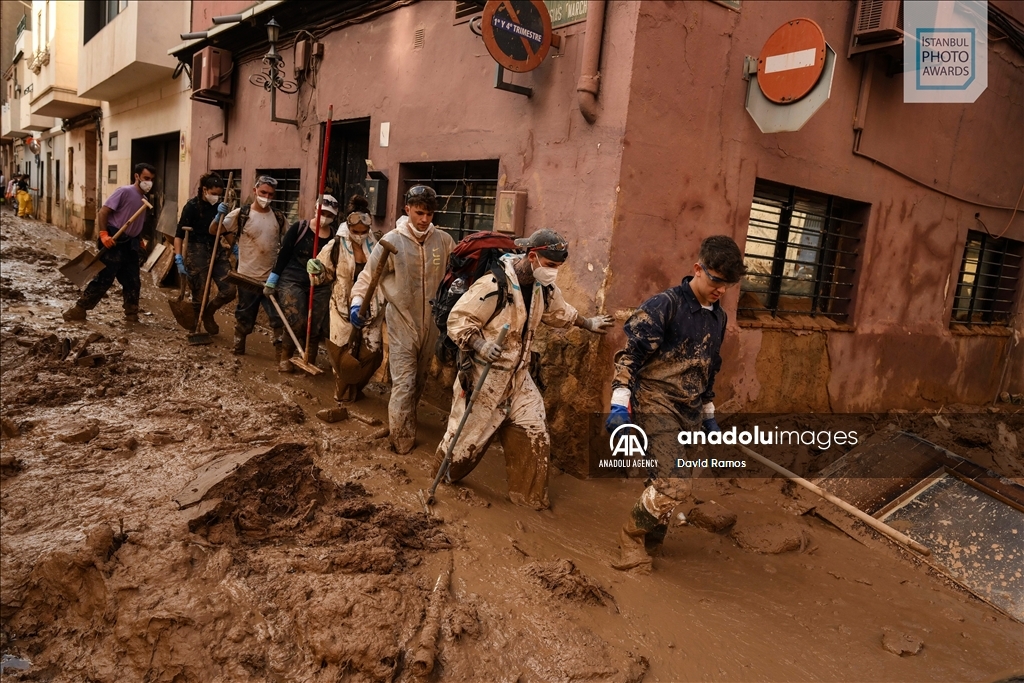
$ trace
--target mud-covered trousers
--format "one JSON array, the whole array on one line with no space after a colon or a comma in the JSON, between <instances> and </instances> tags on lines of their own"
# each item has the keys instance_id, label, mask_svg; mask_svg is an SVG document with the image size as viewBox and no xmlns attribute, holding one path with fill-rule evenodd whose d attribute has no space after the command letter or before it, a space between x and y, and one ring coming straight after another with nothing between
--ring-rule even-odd
<instances>
[{"instance_id":1,"label":"mud-covered trousers","mask_svg":"<svg viewBox=\"0 0 1024 683\"><path fill-rule=\"evenodd\" d=\"M310 281L307 273L289 265L281 276L276 289L276 297L288 324L301 344L306 345L307 316L308 310ZM314 288L313 311L311 333L311 361L314 363L320 339L329 338L329 311L332 283L329 282ZM291 347L290 337L285 337L285 348Z\"/></svg>"},{"instance_id":2,"label":"mud-covered trousers","mask_svg":"<svg viewBox=\"0 0 1024 683\"><path fill-rule=\"evenodd\" d=\"M633 517L642 528L649 525L650 518L638 513L642 509L657 520L657 525L667 525L673 509L690 497L692 490L693 468L676 468L677 459L684 458L684 451L677 438L680 431L699 429L699 416L691 419L679 415L636 412L636 422L644 430L650 444L648 456L657 460L658 468L647 473L649 478L641 497L634 506ZM643 524L641 520L647 520L648 524Z\"/></svg>"},{"instance_id":3,"label":"mud-covered trousers","mask_svg":"<svg viewBox=\"0 0 1024 683\"><path fill-rule=\"evenodd\" d=\"M492 383L490 376L474 401L469 416L453 451L449 474L453 482L467 476L481 460L496 432L504 450L510 501L539 510L549 508L548 483L550 444L543 398L526 367L510 375L491 369L499 381ZM446 432L435 453L433 477L437 472L465 411L466 401L460 381L456 377L452 407ZM478 364L474 369L474 385L481 369ZM506 375L504 381L500 381L500 374Z\"/></svg>"},{"instance_id":4,"label":"mud-covered trousers","mask_svg":"<svg viewBox=\"0 0 1024 683\"><path fill-rule=\"evenodd\" d=\"M428 370L434 356L438 329L428 317L424 330L412 330L389 303L385 311L388 337L388 359L392 385L388 409L389 415L390 443L397 454L407 454L414 448L417 429L417 417L418 405L425 387Z\"/></svg>"},{"instance_id":5,"label":"mud-covered trousers","mask_svg":"<svg viewBox=\"0 0 1024 683\"><path fill-rule=\"evenodd\" d=\"M98 259L107 266L89 282L76 305L86 310L94 309L116 279L122 287L123 305L126 314L137 314L141 288L139 257L141 248L138 237L117 243L113 249L103 250ZM97 240L98 247L102 250L104 246Z\"/></svg>"},{"instance_id":6,"label":"mud-covered trousers","mask_svg":"<svg viewBox=\"0 0 1024 683\"><path fill-rule=\"evenodd\" d=\"M268 298L263 295L262 291L253 290L246 287L237 287L237 293L238 299L235 312L235 332L245 337L253 332L261 305L268 317L270 326L274 331L274 344L280 344L280 333L283 329L283 323L275 308Z\"/></svg>"},{"instance_id":7,"label":"mud-covered trousers","mask_svg":"<svg viewBox=\"0 0 1024 683\"><path fill-rule=\"evenodd\" d=\"M184 259L185 266L188 272L188 281L191 293L192 305L198 320L212 253L212 244L189 242ZM231 268L230 250L218 248L211 280L211 288L205 314L211 315L221 307L231 302L236 297L236 287L226 279ZM217 292L215 297L213 291L214 285Z\"/></svg>"}]
</instances>

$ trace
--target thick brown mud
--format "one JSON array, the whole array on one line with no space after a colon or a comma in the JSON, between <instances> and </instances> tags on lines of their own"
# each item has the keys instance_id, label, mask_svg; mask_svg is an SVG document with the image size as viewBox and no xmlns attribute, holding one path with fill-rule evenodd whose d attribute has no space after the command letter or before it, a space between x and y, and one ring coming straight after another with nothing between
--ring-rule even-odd
<instances>
[{"instance_id":1,"label":"thick brown mud","mask_svg":"<svg viewBox=\"0 0 1024 683\"><path fill-rule=\"evenodd\" d=\"M990 680L1024 668L1018 624L898 551L861 544L809 513L805 499L778 479L701 479L684 511L703 527L673 525L648 577L613 571L616 532L642 488L639 481L581 480L552 469L551 510L536 512L509 503L502 454L496 445L460 486L440 486L433 516L425 514L415 491L429 487L432 458L447 412L424 403L417 446L409 456L394 455L369 421L386 418L386 388L371 384L368 398L351 409L362 417L329 424L310 418L333 405L331 376L278 375L266 331L251 335L247 356L233 357L224 331L211 346L190 347L167 311L167 293L144 283L141 324L124 323L116 285L84 324L65 324L60 315L77 293L55 270L82 245L49 226L4 217L0 253L0 413L0 628L2 653L32 662L27 670L4 671L4 681L409 681L425 641L434 645L431 681L879 681ZM1024 476L1024 464L1011 446L1024 440L1015 405L997 414L973 407L947 417L949 428L925 415L879 415L877 429L919 421L923 436L1011 477ZM199 503L180 510L174 500L211 462L258 447L264 450L213 486ZM450 565L450 590L435 594L435 585ZM793 449L784 465L793 467L812 455ZM221 312L221 329L231 330L230 316Z\"/></svg>"}]
</instances>

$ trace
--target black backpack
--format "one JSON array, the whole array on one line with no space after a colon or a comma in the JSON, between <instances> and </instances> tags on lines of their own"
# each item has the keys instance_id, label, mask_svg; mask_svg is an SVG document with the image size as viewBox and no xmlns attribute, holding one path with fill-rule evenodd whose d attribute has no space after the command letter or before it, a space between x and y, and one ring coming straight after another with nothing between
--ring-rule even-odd
<instances>
[{"instance_id":1,"label":"black backpack","mask_svg":"<svg viewBox=\"0 0 1024 683\"><path fill-rule=\"evenodd\" d=\"M494 232L485 231L471 234L457 244L450 255L446 272L431 303L433 319L440 332L435 350L438 360L445 365L454 365L459 349L447 334L448 317L453 307L462 295L477 279L489 273L494 276L498 286L496 308L492 320L512 298L508 291L508 281L500 261L503 255L517 251L517 247L511 238Z\"/></svg>"}]
</instances>

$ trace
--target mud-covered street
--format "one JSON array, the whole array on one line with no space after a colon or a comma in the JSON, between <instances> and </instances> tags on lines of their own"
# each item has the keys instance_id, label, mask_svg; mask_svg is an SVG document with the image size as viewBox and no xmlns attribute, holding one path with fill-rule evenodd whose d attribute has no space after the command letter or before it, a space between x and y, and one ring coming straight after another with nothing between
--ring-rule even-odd
<instances>
[{"instance_id":1,"label":"mud-covered street","mask_svg":"<svg viewBox=\"0 0 1024 683\"><path fill-rule=\"evenodd\" d=\"M496 446L460 486L440 486L433 515L426 515L416 493L430 485L430 465L448 410L421 404L419 445L406 457L389 452L374 420L387 421L387 385L370 384L367 398L350 409L360 417L327 424L315 413L334 406L330 370L317 377L278 374L267 330L251 336L247 356L230 354L230 305L219 314L221 333L210 346L190 346L165 303L176 291L156 289L144 273L140 323L124 322L117 285L83 323L64 323L60 314L78 292L56 269L85 245L48 224L14 218L5 210L0 241L2 325L2 491L0 495L2 652L29 668L4 668L5 681L409 681L432 666L423 681L992 681L1024 670L1021 625L891 544L861 544L812 512L815 501L778 478L699 479L695 497L713 526L716 509L734 513L735 522L718 532L690 524L672 529L650 576L614 572L616 530L641 489L637 480L581 480L553 469L549 511L534 512L507 501L504 463ZM1006 433L1024 445L1021 406L1002 404L997 413L966 407L944 411L948 430L927 417L924 436L1018 482L1024 477L1024 460L991 434ZM236 453L252 457L206 492L201 503L181 509L176 502L216 459ZM914 416L878 415L877 429Z\"/></svg>"}]
</instances>

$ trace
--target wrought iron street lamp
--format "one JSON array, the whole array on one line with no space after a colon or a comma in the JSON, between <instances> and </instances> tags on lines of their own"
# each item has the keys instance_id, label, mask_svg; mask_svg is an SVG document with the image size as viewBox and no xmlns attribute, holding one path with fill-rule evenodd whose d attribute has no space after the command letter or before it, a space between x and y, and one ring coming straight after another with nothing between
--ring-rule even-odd
<instances>
[{"instance_id":1,"label":"wrought iron street lamp","mask_svg":"<svg viewBox=\"0 0 1024 683\"><path fill-rule=\"evenodd\" d=\"M285 119L276 117L276 95L277 91L287 94L295 94L298 90L298 84L294 81L288 81L283 78L284 60L277 52L275 47L280 31L280 25L272 17L266 25L268 40L270 45L269 50L262 60L265 67L264 71L250 76L249 80L251 84L261 87L270 93L271 105L271 122L291 124L298 127L298 121L294 119Z\"/></svg>"}]
</instances>

